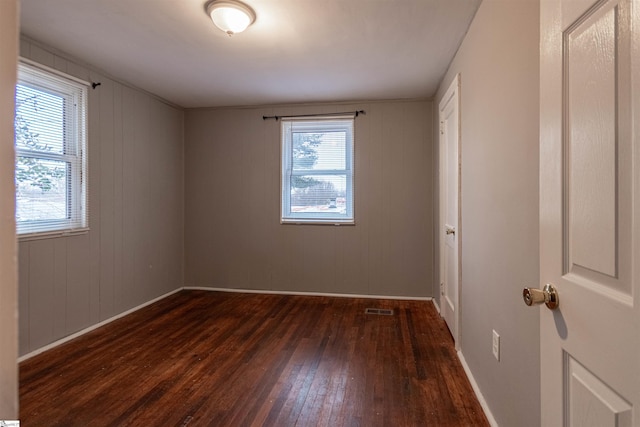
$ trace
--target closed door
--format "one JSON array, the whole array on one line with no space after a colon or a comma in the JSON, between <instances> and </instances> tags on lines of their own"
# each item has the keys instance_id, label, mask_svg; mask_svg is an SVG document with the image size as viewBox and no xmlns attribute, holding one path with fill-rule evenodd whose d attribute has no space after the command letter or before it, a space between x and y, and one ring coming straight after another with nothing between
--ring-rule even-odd
<instances>
[{"instance_id":1,"label":"closed door","mask_svg":"<svg viewBox=\"0 0 640 427\"><path fill-rule=\"evenodd\" d=\"M459 74L454 80L439 105L440 129L440 224L439 228L440 240L441 313L446 322L457 345L458 340L459 298L459 245L460 239L458 202L459 192Z\"/></svg>"},{"instance_id":2,"label":"closed door","mask_svg":"<svg viewBox=\"0 0 640 427\"><path fill-rule=\"evenodd\" d=\"M541 344L542 426L640 426L640 420L640 255L640 4L634 0L543 0L541 4L541 137L540 178L541 285L553 284L559 294L559 307L552 311L542 305L540 316Z\"/></svg>"}]
</instances>

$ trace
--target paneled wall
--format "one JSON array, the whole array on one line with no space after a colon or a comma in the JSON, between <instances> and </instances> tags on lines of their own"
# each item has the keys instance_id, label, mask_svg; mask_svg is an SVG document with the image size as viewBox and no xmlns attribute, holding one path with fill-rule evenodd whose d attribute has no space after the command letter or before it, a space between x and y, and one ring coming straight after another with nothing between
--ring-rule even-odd
<instances>
[{"instance_id":1,"label":"paneled wall","mask_svg":"<svg viewBox=\"0 0 640 427\"><path fill-rule=\"evenodd\" d=\"M185 162L186 197L185 248L185 285L190 286L392 296L432 296L434 287L433 208L434 181L432 131L432 102L413 101L234 109L195 109L186 111ZM263 115L287 115L351 111L363 108L367 113L355 119L355 226L307 225L280 225L280 122L262 119Z\"/></svg>"},{"instance_id":2,"label":"paneled wall","mask_svg":"<svg viewBox=\"0 0 640 427\"><path fill-rule=\"evenodd\" d=\"M183 277L184 175L183 158L184 112L153 96L114 80L35 42L23 39L20 46L20 55L87 81L102 83L95 90L89 89L88 126L90 232L83 235L19 242L19 310L20 354L24 354L146 302L181 286Z\"/></svg>"},{"instance_id":3,"label":"paneled wall","mask_svg":"<svg viewBox=\"0 0 640 427\"><path fill-rule=\"evenodd\" d=\"M539 117L539 1L522 1L484 0L439 89L437 99L438 103L456 74L461 74L461 225L460 236L462 244L460 348L498 424L502 426L540 426L539 333L539 309L525 306L521 298L523 286L539 287L538 181ZM492 355L492 329L500 335L500 362Z\"/></svg>"}]
</instances>

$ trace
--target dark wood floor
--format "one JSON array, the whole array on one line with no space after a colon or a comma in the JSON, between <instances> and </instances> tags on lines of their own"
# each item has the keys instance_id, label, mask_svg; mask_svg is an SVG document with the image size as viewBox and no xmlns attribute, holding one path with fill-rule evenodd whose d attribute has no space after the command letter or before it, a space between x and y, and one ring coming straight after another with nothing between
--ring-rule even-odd
<instances>
[{"instance_id":1,"label":"dark wood floor","mask_svg":"<svg viewBox=\"0 0 640 427\"><path fill-rule=\"evenodd\" d=\"M20 366L20 416L23 426L415 426L484 426L488 424L454 351L446 326L430 302L223 293L200 291L182 291L63 345L23 362ZM395 309L392 316L364 314L367 307Z\"/></svg>"}]
</instances>

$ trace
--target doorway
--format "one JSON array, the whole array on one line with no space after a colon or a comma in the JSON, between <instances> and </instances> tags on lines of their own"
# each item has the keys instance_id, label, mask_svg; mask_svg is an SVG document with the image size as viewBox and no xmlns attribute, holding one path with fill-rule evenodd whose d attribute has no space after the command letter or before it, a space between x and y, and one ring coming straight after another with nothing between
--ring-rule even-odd
<instances>
[{"instance_id":1,"label":"doorway","mask_svg":"<svg viewBox=\"0 0 640 427\"><path fill-rule=\"evenodd\" d=\"M460 119L459 112L460 76L458 73L447 90L439 105L439 225L438 229L440 256L440 305L441 313L454 339L456 347L458 349L459 326L460 242L459 180L460 174L459 141L460 133L459 129Z\"/></svg>"}]
</instances>

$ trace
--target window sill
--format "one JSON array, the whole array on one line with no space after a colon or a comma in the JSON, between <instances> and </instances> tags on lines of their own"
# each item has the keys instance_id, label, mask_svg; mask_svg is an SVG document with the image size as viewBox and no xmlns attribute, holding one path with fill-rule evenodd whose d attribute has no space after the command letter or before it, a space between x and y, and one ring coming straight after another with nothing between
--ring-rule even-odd
<instances>
[{"instance_id":1,"label":"window sill","mask_svg":"<svg viewBox=\"0 0 640 427\"><path fill-rule=\"evenodd\" d=\"M19 242L37 240L56 238L77 236L78 235L87 234L91 230L87 227L88 228L83 228L68 230L62 230L42 232L27 233L23 234L18 234L17 237Z\"/></svg>"},{"instance_id":2,"label":"window sill","mask_svg":"<svg viewBox=\"0 0 640 427\"><path fill-rule=\"evenodd\" d=\"M355 226L355 221L351 220L342 222L338 220L333 220L329 221L323 220L309 220L294 219L290 220L281 220L281 225L314 225L337 226Z\"/></svg>"}]
</instances>

